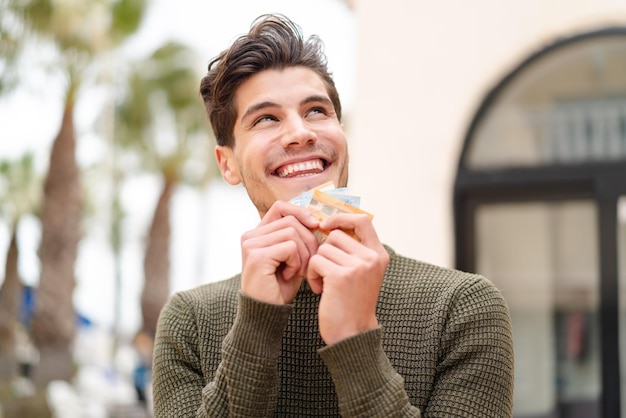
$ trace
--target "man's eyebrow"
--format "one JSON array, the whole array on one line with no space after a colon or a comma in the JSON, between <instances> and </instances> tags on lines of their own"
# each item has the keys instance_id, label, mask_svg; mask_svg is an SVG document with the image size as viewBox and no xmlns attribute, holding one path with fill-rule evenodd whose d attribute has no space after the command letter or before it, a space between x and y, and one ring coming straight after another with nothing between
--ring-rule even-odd
<instances>
[{"instance_id":1,"label":"man's eyebrow","mask_svg":"<svg viewBox=\"0 0 626 418\"><path fill-rule=\"evenodd\" d=\"M253 105L246 109L244 113L241 118L242 122L244 120L250 115L260 110L270 107L278 107L279 105L273 102L268 101L264 101Z\"/></svg>"},{"instance_id":2,"label":"man's eyebrow","mask_svg":"<svg viewBox=\"0 0 626 418\"><path fill-rule=\"evenodd\" d=\"M326 96L320 95L314 95L306 98L300 103L303 104L307 104L313 102L321 102L327 104L332 105L332 101Z\"/></svg>"}]
</instances>

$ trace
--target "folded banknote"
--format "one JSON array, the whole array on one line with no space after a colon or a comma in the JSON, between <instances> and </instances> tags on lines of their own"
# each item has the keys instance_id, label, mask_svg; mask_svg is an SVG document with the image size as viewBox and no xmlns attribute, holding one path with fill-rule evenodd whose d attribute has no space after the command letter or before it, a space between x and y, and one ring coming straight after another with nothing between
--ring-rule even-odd
<instances>
[{"instance_id":1,"label":"folded banknote","mask_svg":"<svg viewBox=\"0 0 626 418\"><path fill-rule=\"evenodd\" d=\"M367 215L372 220L373 215L359 208L360 202L360 198L349 194L347 188L335 188L332 183L326 183L291 199L291 203L307 208L317 219L321 221L332 215L339 213L358 213ZM324 241L330 231L326 231L319 229L314 232L320 244ZM353 230L343 230L357 240L358 239Z\"/></svg>"}]
</instances>

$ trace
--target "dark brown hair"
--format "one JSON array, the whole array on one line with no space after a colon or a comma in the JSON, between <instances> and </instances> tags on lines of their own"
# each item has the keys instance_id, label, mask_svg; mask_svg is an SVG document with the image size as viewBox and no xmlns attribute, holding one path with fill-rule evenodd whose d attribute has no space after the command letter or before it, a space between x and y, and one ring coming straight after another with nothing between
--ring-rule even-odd
<instances>
[{"instance_id":1,"label":"dark brown hair","mask_svg":"<svg viewBox=\"0 0 626 418\"><path fill-rule=\"evenodd\" d=\"M315 34L304 40L300 27L284 16L273 14L261 16L254 21L248 34L238 37L230 47L222 52L209 63L208 72L200 82L200 91L218 144L234 147L233 131L237 115L234 100L235 91L244 81L253 75L267 69L283 69L296 66L305 66L319 75L325 84L330 99L334 106L338 119L341 120L341 104L332 76L327 67L327 59L323 49L323 43Z\"/></svg>"}]
</instances>

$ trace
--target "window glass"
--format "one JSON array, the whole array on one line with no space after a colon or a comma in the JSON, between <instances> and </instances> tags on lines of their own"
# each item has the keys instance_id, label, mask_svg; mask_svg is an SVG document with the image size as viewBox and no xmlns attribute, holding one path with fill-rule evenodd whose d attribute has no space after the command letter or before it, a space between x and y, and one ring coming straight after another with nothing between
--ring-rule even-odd
<instances>
[{"instance_id":1,"label":"window glass","mask_svg":"<svg viewBox=\"0 0 626 418\"><path fill-rule=\"evenodd\" d=\"M484 275L500 288L509 305L513 326L515 350L515 373L514 416L530 418L558 417L563 418L584 416L590 418L599 417L601 388L601 372L599 322L599 276L596 207L592 201L567 201L556 203L538 202L495 204L486 204L478 207L476 217L476 262L477 272Z\"/></svg>"},{"instance_id":2,"label":"window glass","mask_svg":"<svg viewBox=\"0 0 626 418\"><path fill-rule=\"evenodd\" d=\"M603 161L626 160L626 34L589 37L554 49L531 62L520 71L512 81L503 88L479 121L470 141L465 163L468 168L476 170L510 167L521 167Z\"/></svg>"}]
</instances>

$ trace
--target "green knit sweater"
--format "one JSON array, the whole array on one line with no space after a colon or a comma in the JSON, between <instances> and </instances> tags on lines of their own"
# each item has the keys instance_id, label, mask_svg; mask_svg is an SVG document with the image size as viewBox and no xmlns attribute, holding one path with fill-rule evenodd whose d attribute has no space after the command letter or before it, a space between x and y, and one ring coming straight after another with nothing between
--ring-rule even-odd
<instances>
[{"instance_id":1,"label":"green knit sweater","mask_svg":"<svg viewBox=\"0 0 626 418\"><path fill-rule=\"evenodd\" d=\"M319 296L314 294L305 282L291 305L280 306L261 303L240 293L240 276L175 294L161 313L155 344L153 372L154 417L337 417L510 417L512 413L513 369L513 343L508 308L499 291L483 277L431 265L400 256L388 248L391 257L381 289L377 310L379 328L325 347L318 332L317 311Z\"/></svg>"}]
</instances>

